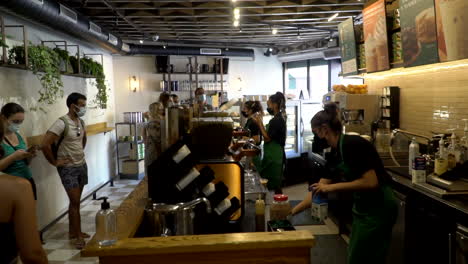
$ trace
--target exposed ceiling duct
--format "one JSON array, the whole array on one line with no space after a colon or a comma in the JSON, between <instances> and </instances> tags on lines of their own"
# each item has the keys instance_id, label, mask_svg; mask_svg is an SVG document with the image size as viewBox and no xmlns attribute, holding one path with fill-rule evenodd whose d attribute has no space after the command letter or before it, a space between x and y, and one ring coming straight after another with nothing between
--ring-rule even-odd
<instances>
[{"instance_id":1,"label":"exposed ceiling duct","mask_svg":"<svg viewBox=\"0 0 468 264\"><path fill-rule=\"evenodd\" d=\"M117 53L133 55L214 55L213 53L209 54L203 54L200 47L179 47L173 46L164 48L163 46L147 45L128 45L122 42L122 40L104 29L84 16L65 6L51 0L2 0L0 3L0 9L15 16L19 16L24 18L41 24L95 44L113 53ZM215 48L217 56L230 56L253 57L255 52L251 49L219 49Z\"/></svg>"}]
</instances>

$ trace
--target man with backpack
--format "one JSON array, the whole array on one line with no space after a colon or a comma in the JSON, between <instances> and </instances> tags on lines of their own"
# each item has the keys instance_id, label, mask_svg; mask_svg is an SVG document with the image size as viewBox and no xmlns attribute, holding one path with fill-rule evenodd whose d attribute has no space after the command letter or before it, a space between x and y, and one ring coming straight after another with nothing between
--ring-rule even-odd
<instances>
[{"instance_id":1,"label":"man with backpack","mask_svg":"<svg viewBox=\"0 0 468 264\"><path fill-rule=\"evenodd\" d=\"M81 232L80 205L81 195L84 187L88 182L88 174L84 151L87 139L84 122L81 118L86 114L86 102L87 98L83 95L78 93L72 93L67 98L66 103L69 110L67 114L59 118L50 128L44 137L42 146L44 155L51 165L57 167L58 173L69 198L70 203L68 212L69 222L69 238L74 241L75 247L79 249L83 248L85 244L84 238L90 237L88 234Z\"/></svg>"}]
</instances>

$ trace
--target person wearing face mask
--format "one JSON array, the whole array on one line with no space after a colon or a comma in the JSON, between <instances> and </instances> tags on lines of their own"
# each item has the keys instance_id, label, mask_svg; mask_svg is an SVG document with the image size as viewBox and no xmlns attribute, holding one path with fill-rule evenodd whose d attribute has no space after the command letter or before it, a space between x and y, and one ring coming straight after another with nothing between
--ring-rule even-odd
<instances>
[{"instance_id":1,"label":"person wearing face mask","mask_svg":"<svg viewBox=\"0 0 468 264\"><path fill-rule=\"evenodd\" d=\"M348 263L385 263L386 255L390 242L393 226L396 220L398 209L390 184L390 179L375 148L371 143L359 136L342 134L342 125L338 117L336 104L326 104L324 109L316 114L311 121L312 130L320 139L325 139L336 155L336 160L330 167L330 173L323 175L319 182L311 185L312 190L301 203L292 210L293 215L311 204L312 196L326 194L332 192L353 192L353 219L351 235L348 250Z\"/></svg>"},{"instance_id":2,"label":"person wearing face mask","mask_svg":"<svg viewBox=\"0 0 468 264\"><path fill-rule=\"evenodd\" d=\"M78 93L72 93L67 98L66 103L69 110L67 114L61 117L50 127L45 136L42 143L44 156L52 166L56 167L61 180L70 201L68 213L69 221L69 238L73 240L76 248L81 249L85 246L84 238L90 237L88 234L81 232L80 207L80 202L83 189L88 182L88 174L84 151L87 140L84 121L81 119L86 113L86 97Z\"/></svg>"},{"instance_id":3,"label":"person wearing face mask","mask_svg":"<svg viewBox=\"0 0 468 264\"><path fill-rule=\"evenodd\" d=\"M20 127L24 120L25 114L24 108L15 103L8 103L1 108L1 120L5 128L3 141L1 143L4 153L0 161L0 169L3 173L24 178L30 182L33 190L34 198L37 199L36 186L32 176L31 168L28 165L33 157L36 155L36 147L32 147L28 149L27 139L19 133Z\"/></svg>"},{"instance_id":4,"label":"person wearing face mask","mask_svg":"<svg viewBox=\"0 0 468 264\"><path fill-rule=\"evenodd\" d=\"M200 87L196 89L194 93L195 95L194 114L194 116L199 116L202 112L206 111L210 111L214 109L213 108L211 105L207 104L207 100L205 92L203 88Z\"/></svg>"},{"instance_id":5,"label":"person wearing face mask","mask_svg":"<svg viewBox=\"0 0 468 264\"><path fill-rule=\"evenodd\" d=\"M244 126L244 129L246 129L250 131L250 138L254 139L256 144L260 145L262 141L262 137L260 129L256 122L254 121L253 116L256 112L257 113L263 114L263 109L260 102L258 101L247 101L244 105L242 110L241 113L247 120Z\"/></svg>"},{"instance_id":6,"label":"person wearing face mask","mask_svg":"<svg viewBox=\"0 0 468 264\"><path fill-rule=\"evenodd\" d=\"M262 115L258 114L254 115L253 119L260 129L261 134L264 140L264 148L263 158L260 165L257 169L261 177L268 179L267 186L269 190L273 190L277 193L281 193L282 182L285 163L286 160L284 150L286 138L286 102L283 93L277 91L277 93L269 97L267 110L269 114L273 116L266 128L263 123Z\"/></svg>"}]
</instances>

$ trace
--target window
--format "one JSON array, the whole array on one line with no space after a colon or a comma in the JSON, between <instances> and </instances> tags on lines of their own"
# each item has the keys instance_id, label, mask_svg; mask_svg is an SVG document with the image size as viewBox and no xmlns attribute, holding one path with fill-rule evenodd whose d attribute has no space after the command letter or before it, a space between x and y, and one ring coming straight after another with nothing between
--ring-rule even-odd
<instances>
[{"instance_id":1,"label":"window","mask_svg":"<svg viewBox=\"0 0 468 264\"><path fill-rule=\"evenodd\" d=\"M286 96L291 99L298 100L300 99L309 100L313 102L321 103L324 94L328 92L330 88L330 75L329 62L322 59L318 60L309 60L284 63L285 70L284 81L284 91Z\"/></svg>"}]
</instances>

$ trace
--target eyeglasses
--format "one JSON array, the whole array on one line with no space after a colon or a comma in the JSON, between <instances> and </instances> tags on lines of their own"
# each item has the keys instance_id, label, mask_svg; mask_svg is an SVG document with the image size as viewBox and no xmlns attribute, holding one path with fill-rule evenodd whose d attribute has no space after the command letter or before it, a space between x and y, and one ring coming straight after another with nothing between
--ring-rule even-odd
<instances>
[{"instance_id":1,"label":"eyeglasses","mask_svg":"<svg viewBox=\"0 0 468 264\"><path fill-rule=\"evenodd\" d=\"M80 137L81 133L81 127L79 124L77 127L77 137Z\"/></svg>"}]
</instances>

